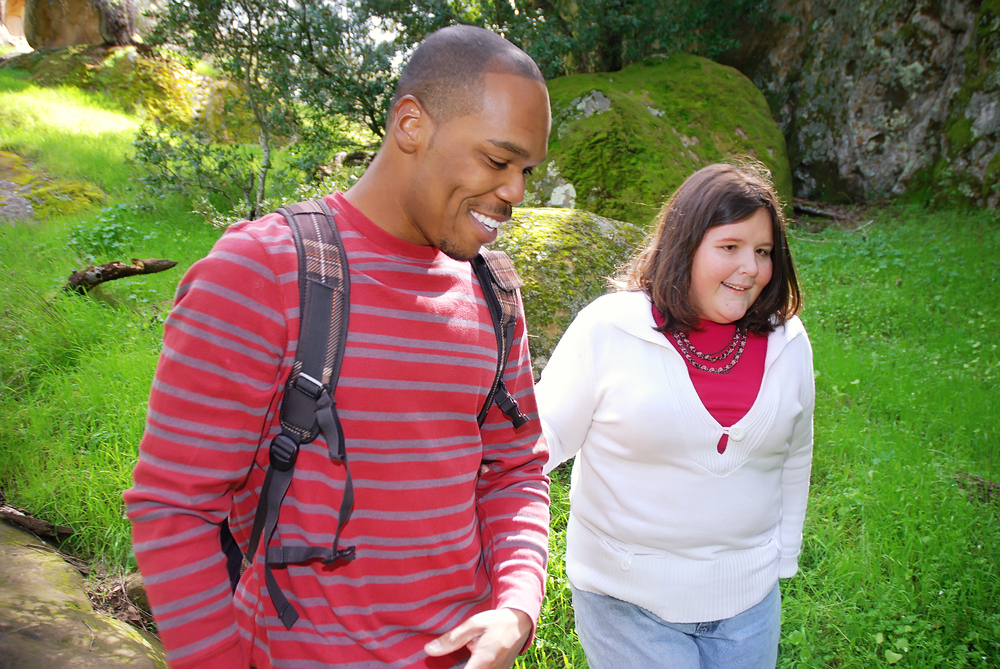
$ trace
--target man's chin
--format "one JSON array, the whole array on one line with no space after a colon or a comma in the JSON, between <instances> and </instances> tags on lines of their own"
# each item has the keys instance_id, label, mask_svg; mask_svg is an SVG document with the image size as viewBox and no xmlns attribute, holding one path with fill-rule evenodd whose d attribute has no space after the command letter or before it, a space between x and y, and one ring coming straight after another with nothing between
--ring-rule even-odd
<instances>
[{"instance_id":1,"label":"man's chin","mask_svg":"<svg viewBox=\"0 0 1000 669\"><path fill-rule=\"evenodd\" d=\"M481 247L478 246L473 249L469 246L461 247L450 242L450 240L444 240L437 245L438 250L455 260L462 261L472 261L479 253Z\"/></svg>"}]
</instances>

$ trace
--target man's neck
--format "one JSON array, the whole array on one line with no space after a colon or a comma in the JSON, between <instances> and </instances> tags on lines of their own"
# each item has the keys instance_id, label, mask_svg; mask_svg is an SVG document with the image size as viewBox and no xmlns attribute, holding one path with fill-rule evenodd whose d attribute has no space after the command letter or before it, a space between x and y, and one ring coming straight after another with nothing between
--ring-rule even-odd
<instances>
[{"instance_id":1,"label":"man's neck","mask_svg":"<svg viewBox=\"0 0 1000 669\"><path fill-rule=\"evenodd\" d=\"M386 187L385 185L400 181L397 179L388 179L387 174L395 171L387 168L386 162L390 160L380 150L360 179L343 194L345 198L374 224L391 235L398 237L397 229L406 218L404 214L405 208L399 197L405 191L401 188Z\"/></svg>"}]
</instances>

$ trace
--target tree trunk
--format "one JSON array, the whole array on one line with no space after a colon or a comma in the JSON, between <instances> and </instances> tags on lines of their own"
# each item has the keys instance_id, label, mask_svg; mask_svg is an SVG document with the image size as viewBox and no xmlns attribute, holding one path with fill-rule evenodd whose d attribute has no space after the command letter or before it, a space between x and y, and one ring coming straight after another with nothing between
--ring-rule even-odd
<instances>
[{"instance_id":1,"label":"tree trunk","mask_svg":"<svg viewBox=\"0 0 1000 669\"><path fill-rule=\"evenodd\" d=\"M89 0L98 12L100 16L100 32L104 40L105 44L115 46L127 46L135 43L135 0Z\"/></svg>"}]
</instances>

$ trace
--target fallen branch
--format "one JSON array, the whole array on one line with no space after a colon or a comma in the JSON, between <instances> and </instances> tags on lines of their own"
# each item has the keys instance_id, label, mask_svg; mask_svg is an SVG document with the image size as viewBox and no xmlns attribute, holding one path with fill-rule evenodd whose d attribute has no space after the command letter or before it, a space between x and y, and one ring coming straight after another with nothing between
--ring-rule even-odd
<instances>
[{"instance_id":1,"label":"fallen branch","mask_svg":"<svg viewBox=\"0 0 1000 669\"><path fill-rule=\"evenodd\" d=\"M73 271L63 289L83 294L101 283L129 276L161 272L173 267L178 263L165 259L152 258L143 260L132 259L130 265L120 261L116 261L97 266L89 266L82 270Z\"/></svg>"},{"instance_id":2,"label":"fallen branch","mask_svg":"<svg viewBox=\"0 0 1000 669\"><path fill-rule=\"evenodd\" d=\"M75 532L72 528L65 526L56 526L47 521L30 516L15 508L5 504L0 506L0 516L36 534L58 538L61 535L70 535Z\"/></svg>"},{"instance_id":3,"label":"fallen branch","mask_svg":"<svg viewBox=\"0 0 1000 669\"><path fill-rule=\"evenodd\" d=\"M836 212L820 208L806 203L805 201L795 198L793 201L793 208L795 212L824 218L830 218L838 220L842 217L836 213Z\"/></svg>"},{"instance_id":4,"label":"fallen branch","mask_svg":"<svg viewBox=\"0 0 1000 669\"><path fill-rule=\"evenodd\" d=\"M978 499L983 502L1000 501L1000 484L986 479L980 476L972 475L963 471L959 471L954 474L960 488L965 490Z\"/></svg>"}]
</instances>

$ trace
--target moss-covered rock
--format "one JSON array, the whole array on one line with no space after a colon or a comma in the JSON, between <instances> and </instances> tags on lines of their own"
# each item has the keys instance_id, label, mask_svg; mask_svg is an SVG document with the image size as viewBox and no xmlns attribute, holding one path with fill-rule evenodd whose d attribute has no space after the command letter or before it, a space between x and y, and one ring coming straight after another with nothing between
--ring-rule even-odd
<instances>
[{"instance_id":1,"label":"moss-covered rock","mask_svg":"<svg viewBox=\"0 0 1000 669\"><path fill-rule=\"evenodd\" d=\"M532 205L576 207L645 227L653 220L666 199L690 174L707 164L743 155L755 157L771 169L781 199L790 206L792 182L782 132L771 116L766 100L751 81L734 69L693 55L677 54L668 58L652 57L613 73L571 75L548 81L553 113L553 123L548 156L529 181L527 202Z\"/></svg>"},{"instance_id":2,"label":"moss-covered rock","mask_svg":"<svg viewBox=\"0 0 1000 669\"><path fill-rule=\"evenodd\" d=\"M106 195L100 188L86 182L58 179L44 173L20 156L9 151L0 151L0 193L9 193L0 198L0 219L23 220L33 218L41 220L52 216L73 214L104 202ZM4 189L2 183L13 184Z\"/></svg>"},{"instance_id":3,"label":"moss-covered rock","mask_svg":"<svg viewBox=\"0 0 1000 669\"><path fill-rule=\"evenodd\" d=\"M172 124L190 121L194 113L194 94L201 84L201 78L176 60L141 52L136 47L80 46L38 51L7 59L1 66L30 70L32 81L44 86L67 85L105 93L126 111L137 113Z\"/></svg>"},{"instance_id":4,"label":"moss-covered rock","mask_svg":"<svg viewBox=\"0 0 1000 669\"><path fill-rule=\"evenodd\" d=\"M502 227L502 234L492 246L510 255L524 282L522 290L533 364L537 376L545 365L558 340L577 312L594 299L607 291L607 278L615 275L619 267L627 261L645 239L645 230L640 226L568 208L515 208L514 220Z\"/></svg>"},{"instance_id":5,"label":"moss-covered rock","mask_svg":"<svg viewBox=\"0 0 1000 669\"><path fill-rule=\"evenodd\" d=\"M38 550L39 539L0 520L0 659L0 666L26 668L73 667L79 669L167 669L162 645L153 637L142 633L126 624L95 611L84 590L84 583L78 572L54 551Z\"/></svg>"}]
</instances>

